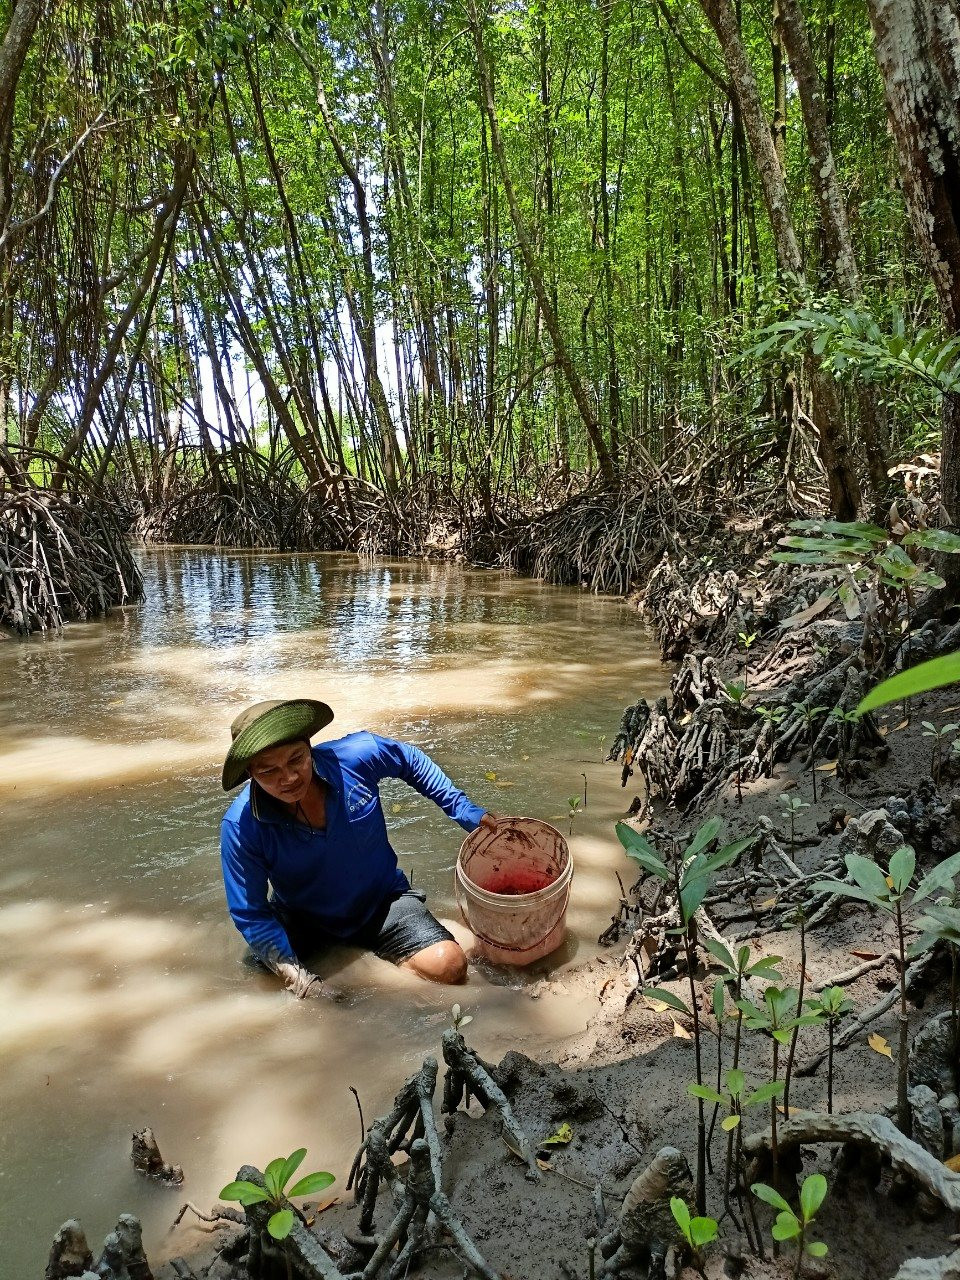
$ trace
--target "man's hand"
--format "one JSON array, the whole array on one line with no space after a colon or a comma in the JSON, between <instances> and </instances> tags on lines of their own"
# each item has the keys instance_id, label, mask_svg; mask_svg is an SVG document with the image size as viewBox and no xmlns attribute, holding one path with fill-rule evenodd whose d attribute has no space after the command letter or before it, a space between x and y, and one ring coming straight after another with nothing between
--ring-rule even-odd
<instances>
[{"instance_id":1,"label":"man's hand","mask_svg":"<svg viewBox=\"0 0 960 1280\"><path fill-rule=\"evenodd\" d=\"M499 817L487 811L480 821L479 828L491 834L496 834L498 827Z\"/></svg>"},{"instance_id":2,"label":"man's hand","mask_svg":"<svg viewBox=\"0 0 960 1280\"><path fill-rule=\"evenodd\" d=\"M299 999L323 999L335 1002L343 1002L346 996L337 989L327 986L320 977L295 962L278 962L276 971L283 980L286 989Z\"/></svg>"}]
</instances>

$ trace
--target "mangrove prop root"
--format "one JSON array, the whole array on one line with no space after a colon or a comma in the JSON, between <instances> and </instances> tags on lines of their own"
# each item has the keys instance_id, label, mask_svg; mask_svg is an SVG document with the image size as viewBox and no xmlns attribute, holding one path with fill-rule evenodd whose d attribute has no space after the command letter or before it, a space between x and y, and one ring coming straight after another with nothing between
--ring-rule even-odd
<instances>
[{"instance_id":1,"label":"mangrove prop root","mask_svg":"<svg viewBox=\"0 0 960 1280\"><path fill-rule=\"evenodd\" d=\"M496 1083L487 1065L483 1063L455 1029L449 1027L442 1036L442 1050L447 1069L444 1083L442 1109L444 1113L452 1114L459 1107L461 1100L468 1104L470 1094L474 1095L485 1109L495 1108L500 1114L504 1129L527 1166L527 1180L540 1182L541 1178L534 1151L513 1113L509 1101Z\"/></svg>"},{"instance_id":2,"label":"mangrove prop root","mask_svg":"<svg viewBox=\"0 0 960 1280\"><path fill-rule=\"evenodd\" d=\"M141 576L123 534L111 515L108 504L101 501L73 502L65 497L35 488L6 494L0 488L0 624L23 635L61 629L65 622L84 620L104 614L110 608L141 598L143 587Z\"/></svg>"},{"instance_id":3,"label":"mangrove prop root","mask_svg":"<svg viewBox=\"0 0 960 1280\"><path fill-rule=\"evenodd\" d=\"M960 1174L954 1173L922 1147L905 1136L887 1116L869 1113L855 1112L841 1115L812 1114L793 1117L780 1123L777 1132L778 1150L781 1157L798 1146L820 1143L850 1144L867 1150L873 1158L889 1162L898 1173L937 1199L952 1212L960 1212ZM770 1133L760 1132L744 1139L744 1152L755 1162L747 1181L752 1182L762 1175L763 1168L770 1156Z\"/></svg>"},{"instance_id":4,"label":"mangrove prop root","mask_svg":"<svg viewBox=\"0 0 960 1280\"><path fill-rule=\"evenodd\" d=\"M78 1277L91 1270L93 1263L93 1256L80 1222L76 1219L70 1219L61 1225L54 1237L44 1274L44 1280L67 1280L71 1277Z\"/></svg>"},{"instance_id":5,"label":"mangrove prop root","mask_svg":"<svg viewBox=\"0 0 960 1280\"><path fill-rule=\"evenodd\" d=\"M282 1250L306 1280L342 1280L342 1274L332 1259L294 1211L293 1225L282 1243ZM264 1250L264 1236L268 1241L267 1224L275 1209L270 1203L261 1202L245 1206L245 1213L250 1229L250 1248L247 1265L251 1280L259 1280L263 1270L264 1256L270 1249ZM242 1166L236 1179L251 1182L264 1187L263 1173L251 1166ZM285 1202L285 1207L294 1208Z\"/></svg>"},{"instance_id":6,"label":"mangrove prop root","mask_svg":"<svg viewBox=\"0 0 960 1280\"><path fill-rule=\"evenodd\" d=\"M454 1212L447 1198L436 1186L429 1144L419 1137L411 1144L409 1169L405 1184L403 1197L396 1214L361 1273L357 1273L351 1280L374 1280L386 1266L395 1247L403 1240L401 1247L386 1272L387 1280L399 1280L407 1275L416 1254L425 1242L430 1216L434 1216L452 1240L452 1248L469 1271L485 1280L499 1280L497 1275L484 1260Z\"/></svg>"},{"instance_id":7,"label":"mangrove prop root","mask_svg":"<svg viewBox=\"0 0 960 1280\"><path fill-rule=\"evenodd\" d=\"M600 1240L599 1251L604 1260L598 1273L602 1280L618 1276L625 1269L639 1263L648 1265L648 1276L665 1275L667 1254L679 1241L678 1229L670 1208L671 1198L678 1197L693 1206L693 1183L690 1168L682 1155L676 1148L664 1147L657 1153L652 1162L636 1176L626 1194L615 1227Z\"/></svg>"},{"instance_id":8,"label":"mangrove prop root","mask_svg":"<svg viewBox=\"0 0 960 1280\"><path fill-rule=\"evenodd\" d=\"M236 1223L242 1225L246 1220L243 1214L238 1211L226 1206L220 1206L217 1211L211 1214L204 1213L191 1202L187 1201L182 1206L172 1224L171 1229L176 1228L181 1222L188 1210L200 1221L204 1223L215 1224L209 1229L213 1230L215 1226L225 1221Z\"/></svg>"},{"instance_id":9,"label":"mangrove prop root","mask_svg":"<svg viewBox=\"0 0 960 1280\"><path fill-rule=\"evenodd\" d=\"M933 1259L923 1258L915 1258L906 1260L891 1280L960 1280L960 1249L949 1255Z\"/></svg>"},{"instance_id":10,"label":"mangrove prop root","mask_svg":"<svg viewBox=\"0 0 960 1280\"><path fill-rule=\"evenodd\" d=\"M184 1182L183 1167L163 1161L154 1133L149 1126L132 1133L131 1159L137 1172L169 1186L179 1186Z\"/></svg>"},{"instance_id":11,"label":"mangrove prop root","mask_svg":"<svg viewBox=\"0 0 960 1280\"><path fill-rule=\"evenodd\" d=\"M373 1227L373 1217L380 1185L386 1181L390 1186L398 1203L403 1199L397 1184L397 1174L390 1157L395 1152L409 1146L414 1137L423 1136L428 1144L435 1182L440 1185L442 1156L433 1107L437 1081L438 1065L436 1058L427 1057L420 1070L407 1081L396 1096L392 1111L372 1124L353 1161L347 1183L347 1189L353 1189L356 1202L362 1205L359 1229L361 1236L369 1237Z\"/></svg>"}]
</instances>

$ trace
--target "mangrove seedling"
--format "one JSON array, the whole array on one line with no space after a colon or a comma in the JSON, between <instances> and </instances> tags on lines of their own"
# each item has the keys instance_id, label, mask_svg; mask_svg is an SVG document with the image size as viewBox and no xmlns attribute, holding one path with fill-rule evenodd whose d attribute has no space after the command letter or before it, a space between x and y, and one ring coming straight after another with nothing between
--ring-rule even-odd
<instances>
[{"instance_id":1,"label":"mangrove seedling","mask_svg":"<svg viewBox=\"0 0 960 1280\"><path fill-rule=\"evenodd\" d=\"M845 710L838 706L831 711L829 719L837 723L838 747L838 777L843 788L849 780L849 749L851 740L852 728L861 718L857 709Z\"/></svg>"},{"instance_id":2,"label":"mangrove seedling","mask_svg":"<svg viewBox=\"0 0 960 1280\"><path fill-rule=\"evenodd\" d=\"M770 985L763 992L763 1006L759 1007L743 997L737 1003L743 1015L744 1025L748 1030L756 1030L770 1037L772 1046L772 1068L773 1084L778 1081L780 1062L780 1046L790 1044L795 1028L819 1022L819 1013L797 1014L799 990L791 987L781 988ZM770 1112L771 1136L771 1154L774 1182L778 1183L779 1157L777 1135L777 1105L772 1094Z\"/></svg>"},{"instance_id":3,"label":"mangrove seedling","mask_svg":"<svg viewBox=\"0 0 960 1280\"><path fill-rule=\"evenodd\" d=\"M773 726L780 724L786 713L786 708L778 706L770 707L760 705L754 708L758 717L766 724ZM769 743L763 767L765 776L772 777L775 760L776 744L776 736L771 732L769 736Z\"/></svg>"},{"instance_id":4,"label":"mangrove seedling","mask_svg":"<svg viewBox=\"0 0 960 1280\"><path fill-rule=\"evenodd\" d=\"M715 873L736 859L752 842L753 836L728 844L711 854L706 851L719 840L723 827L722 819L714 817L701 824L684 850L674 852L670 866L663 860L654 846L641 834L625 823L617 823L616 833L628 856L644 871L672 886L678 906L681 924L677 931L683 947L690 998L690 1009L672 993L656 989L650 992L672 1007L678 1007L692 1018L697 1083L703 1085L701 1033L702 1029L695 985L696 943L695 916L710 888ZM706 1127L703 1099L698 1099L696 1194L696 1209L701 1216L705 1212L706 1190Z\"/></svg>"},{"instance_id":5,"label":"mangrove seedling","mask_svg":"<svg viewBox=\"0 0 960 1280\"><path fill-rule=\"evenodd\" d=\"M600 763L602 764L605 762L604 747L607 740L607 734L598 735L598 744L600 752Z\"/></svg>"},{"instance_id":6,"label":"mangrove seedling","mask_svg":"<svg viewBox=\"0 0 960 1280\"><path fill-rule=\"evenodd\" d=\"M702 1266L701 1249L716 1238L719 1224L715 1219L705 1216L691 1217L689 1208L684 1200L679 1197L672 1197L670 1201L671 1212L680 1232L690 1249L695 1267L700 1270Z\"/></svg>"},{"instance_id":7,"label":"mangrove seedling","mask_svg":"<svg viewBox=\"0 0 960 1280\"><path fill-rule=\"evenodd\" d=\"M461 1005L457 1003L453 1005L451 1012L452 1024L455 1031L460 1032L462 1028L469 1024L473 1020L473 1016L462 1012Z\"/></svg>"},{"instance_id":8,"label":"mangrove seedling","mask_svg":"<svg viewBox=\"0 0 960 1280\"><path fill-rule=\"evenodd\" d=\"M727 1135L724 1187L724 1206L739 1231L741 1226L733 1212L730 1202L730 1189L734 1188L743 1212L740 1171L743 1165L741 1116L746 1108L768 1102L783 1093L783 1082L773 1081L747 1093L744 1072L732 1067L725 1075L725 1093L692 1083L686 1087L690 1096L714 1103L717 1108L725 1106L727 1113L720 1125ZM750 1205L756 1237L756 1252L761 1253L760 1234Z\"/></svg>"},{"instance_id":9,"label":"mangrove seedling","mask_svg":"<svg viewBox=\"0 0 960 1280\"><path fill-rule=\"evenodd\" d=\"M809 766L811 775L813 803L817 803L816 771L814 750L815 746L815 727L817 718L829 709L823 706L815 706L811 707L800 700L792 704L793 709L804 720L807 730L807 740L809 756Z\"/></svg>"},{"instance_id":10,"label":"mangrove seedling","mask_svg":"<svg viewBox=\"0 0 960 1280\"><path fill-rule=\"evenodd\" d=\"M569 835L572 837L574 820L581 809L581 799L579 795L568 796Z\"/></svg>"},{"instance_id":11,"label":"mangrove seedling","mask_svg":"<svg viewBox=\"0 0 960 1280\"><path fill-rule=\"evenodd\" d=\"M825 988L816 999L808 1002L808 1007L813 1011L819 1011L827 1025L828 1039L827 1104L827 1114L833 1114L834 1051L835 1034L842 1018L854 1008L853 1002L847 998L843 988L836 986Z\"/></svg>"},{"instance_id":12,"label":"mangrove seedling","mask_svg":"<svg viewBox=\"0 0 960 1280\"><path fill-rule=\"evenodd\" d=\"M823 1174L813 1174L805 1178L800 1190L799 1200L800 1214L796 1213L787 1201L772 1187L763 1183L754 1183L751 1188L754 1195L778 1211L771 1233L775 1241L782 1242L795 1240L797 1244L797 1258L793 1280L800 1280L804 1255L822 1259L829 1252L826 1243L808 1240L808 1231L827 1194L827 1183Z\"/></svg>"},{"instance_id":13,"label":"mangrove seedling","mask_svg":"<svg viewBox=\"0 0 960 1280\"><path fill-rule=\"evenodd\" d=\"M744 662L744 687L745 691L749 691L749 662L750 650L758 638L757 633L748 634L742 631L738 633L738 641L744 649L746 654Z\"/></svg>"},{"instance_id":14,"label":"mangrove seedling","mask_svg":"<svg viewBox=\"0 0 960 1280\"><path fill-rule=\"evenodd\" d=\"M285 1158L279 1157L271 1161L264 1170L264 1187L245 1180L231 1182L220 1191L220 1200L237 1201L244 1207L261 1202L267 1203L274 1211L267 1223L267 1231L277 1242L285 1239L294 1224L294 1211L286 1205L286 1199L315 1194L330 1186L336 1179L330 1172L315 1172L300 1179L287 1191L287 1184L306 1156L306 1148L300 1148Z\"/></svg>"},{"instance_id":15,"label":"mangrove seedling","mask_svg":"<svg viewBox=\"0 0 960 1280\"><path fill-rule=\"evenodd\" d=\"M782 811L788 819L789 827L789 847L791 859L795 858L796 835L795 828L796 819L803 810L811 806L798 796L792 796L787 793L782 793L779 797L779 803Z\"/></svg>"},{"instance_id":16,"label":"mangrove seedling","mask_svg":"<svg viewBox=\"0 0 960 1280\"><path fill-rule=\"evenodd\" d=\"M747 695L747 688L745 683L732 681L724 683L723 687L728 698L734 703L736 710L735 736L737 756L736 787L737 800L738 804L742 804L741 774L741 759L742 713Z\"/></svg>"},{"instance_id":17,"label":"mangrove seedling","mask_svg":"<svg viewBox=\"0 0 960 1280\"><path fill-rule=\"evenodd\" d=\"M943 744L948 737L960 730L960 723L951 722L939 727L929 721L921 721L922 736L932 739L931 764L931 773L935 784L940 785L943 759Z\"/></svg>"},{"instance_id":18,"label":"mangrove seedling","mask_svg":"<svg viewBox=\"0 0 960 1280\"><path fill-rule=\"evenodd\" d=\"M953 875L960 871L960 853L941 863L931 874L941 882L936 887L949 890L926 907L924 916L915 921L915 926L921 930L921 935L908 950L908 958L915 958L939 942L947 946L951 960L951 1019L955 1061L960 1057L960 1015L958 1011L960 976L957 965L960 958L960 890L954 882Z\"/></svg>"},{"instance_id":19,"label":"mangrove seedling","mask_svg":"<svg viewBox=\"0 0 960 1280\"><path fill-rule=\"evenodd\" d=\"M813 886L813 892L826 892L863 901L892 917L895 923L898 943L900 1011L899 1015L897 1125L908 1138L912 1133L912 1120L908 1097L908 1021L906 983L905 909L915 906L949 885L960 870L960 852L937 866L918 883L909 904L907 900L916 869L916 856L912 847L905 845L897 849L890 858L887 875L872 859L856 854L847 854L845 860L851 884L833 879L818 880ZM933 908L925 910L932 914Z\"/></svg>"}]
</instances>

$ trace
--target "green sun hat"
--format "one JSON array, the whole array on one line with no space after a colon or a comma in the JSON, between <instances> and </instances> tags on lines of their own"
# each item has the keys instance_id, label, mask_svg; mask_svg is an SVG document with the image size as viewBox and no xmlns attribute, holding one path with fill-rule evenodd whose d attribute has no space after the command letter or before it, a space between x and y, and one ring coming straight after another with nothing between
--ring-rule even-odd
<instances>
[{"instance_id":1,"label":"green sun hat","mask_svg":"<svg viewBox=\"0 0 960 1280\"><path fill-rule=\"evenodd\" d=\"M261 701L247 708L236 717L231 726L232 744L224 762L222 774L222 786L225 791L231 790L246 778L249 761L258 753L272 746L298 738L310 739L334 719L334 713L328 705L320 701L307 699Z\"/></svg>"}]
</instances>

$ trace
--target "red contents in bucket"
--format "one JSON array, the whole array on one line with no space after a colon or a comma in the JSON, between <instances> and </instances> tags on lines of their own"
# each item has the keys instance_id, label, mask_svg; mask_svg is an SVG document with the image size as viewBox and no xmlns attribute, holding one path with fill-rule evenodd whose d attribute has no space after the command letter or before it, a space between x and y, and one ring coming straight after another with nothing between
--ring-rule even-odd
<instances>
[{"instance_id":1,"label":"red contents in bucket","mask_svg":"<svg viewBox=\"0 0 960 1280\"><path fill-rule=\"evenodd\" d=\"M553 883L555 876L539 870L514 867L501 872L478 886L488 891L505 896L515 896L531 893L542 889Z\"/></svg>"}]
</instances>

